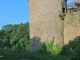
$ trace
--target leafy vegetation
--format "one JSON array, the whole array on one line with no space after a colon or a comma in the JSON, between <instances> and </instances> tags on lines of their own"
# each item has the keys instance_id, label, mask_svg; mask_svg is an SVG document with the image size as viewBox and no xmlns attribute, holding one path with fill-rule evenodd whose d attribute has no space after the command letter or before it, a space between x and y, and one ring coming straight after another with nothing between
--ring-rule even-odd
<instances>
[{"instance_id":1,"label":"leafy vegetation","mask_svg":"<svg viewBox=\"0 0 80 60\"><path fill-rule=\"evenodd\" d=\"M78 20L79 24L80 24L80 17Z\"/></svg>"},{"instance_id":2,"label":"leafy vegetation","mask_svg":"<svg viewBox=\"0 0 80 60\"><path fill-rule=\"evenodd\" d=\"M59 14L59 18L62 20L64 20L64 19L66 15L67 14Z\"/></svg>"},{"instance_id":3,"label":"leafy vegetation","mask_svg":"<svg viewBox=\"0 0 80 60\"><path fill-rule=\"evenodd\" d=\"M73 40L75 41L71 41L68 43L69 44L64 46L62 52L61 50L61 54L65 55L78 56L78 54L80 58L80 36L78 36Z\"/></svg>"},{"instance_id":4,"label":"leafy vegetation","mask_svg":"<svg viewBox=\"0 0 80 60\"><path fill-rule=\"evenodd\" d=\"M69 25L70 23L68 20L67 24Z\"/></svg>"},{"instance_id":5,"label":"leafy vegetation","mask_svg":"<svg viewBox=\"0 0 80 60\"><path fill-rule=\"evenodd\" d=\"M54 45L54 37L50 42L46 41L45 44L46 48L46 52L51 52L52 53Z\"/></svg>"},{"instance_id":6,"label":"leafy vegetation","mask_svg":"<svg viewBox=\"0 0 80 60\"><path fill-rule=\"evenodd\" d=\"M61 26L62 24L63 29L64 27L64 21L66 14L59 14L59 17L62 21Z\"/></svg>"},{"instance_id":7,"label":"leafy vegetation","mask_svg":"<svg viewBox=\"0 0 80 60\"><path fill-rule=\"evenodd\" d=\"M63 45L62 43L62 45L58 44L55 44L54 48L53 52L54 50L53 54L56 55L57 55L62 51Z\"/></svg>"},{"instance_id":8,"label":"leafy vegetation","mask_svg":"<svg viewBox=\"0 0 80 60\"><path fill-rule=\"evenodd\" d=\"M62 26L64 29L64 21L62 21Z\"/></svg>"},{"instance_id":9,"label":"leafy vegetation","mask_svg":"<svg viewBox=\"0 0 80 60\"><path fill-rule=\"evenodd\" d=\"M71 60L71 59L73 60L75 56L77 59L78 60L80 60L79 57L80 59L80 36L77 37L73 40L75 41L71 41L69 44L65 45L61 45L57 44L54 45L54 38L50 41L49 42L47 41L43 44L42 49L39 50L35 52L30 52L29 49L30 47L29 46L30 42L29 35L30 37L29 32L29 25L28 21L27 23L22 24L24 23L14 25L10 24L3 26L1 30L0 31L0 60L15 60L24 59L39 60Z\"/></svg>"},{"instance_id":10,"label":"leafy vegetation","mask_svg":"<svg viewBox=\"0 0 80 60\"><path fill-rule=\"evenodd\" d=\"M54 44L54 36L51 41L49 41L47 40L44 44L43 46L45 47L42 47L42 51L43 50L47 52L54 54L52 55L57 55L62 51L63 45L58 44Z\"/></svg>"},{"instance_id":11,"label":"leafy vegetation","mask_svg":"<svg viewBox=\"0 0 80 60\"><path fill-rule=\"evenodd\" d=\"M28 22L26 23L22 24L24 23L19 24L15 24L15 25L10 24L3 26L1 30L0 31L0 49L3 49L15 51L22 51L30 49L29 48L29 39L30 41L29 36L29 23Z\"/></svg>"}]
</instances>

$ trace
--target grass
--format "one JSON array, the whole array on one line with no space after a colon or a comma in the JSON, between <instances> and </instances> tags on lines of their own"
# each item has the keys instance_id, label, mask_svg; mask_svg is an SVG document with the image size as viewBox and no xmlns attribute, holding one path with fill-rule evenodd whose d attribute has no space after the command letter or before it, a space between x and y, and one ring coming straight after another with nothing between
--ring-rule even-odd
<instances>
[{"instance_id":1,"label":"grass","mask_svg":"<svg viewBox=\"0 0 80 60\"><path fill-rule=\"evenodd\" d=\"M45 44L46 50L47 52L51 52L52 53L54 45L54 36L53 38L50 42L46 41ZM44 49L44 48L43 47L43 49Z\"/></svg>"},{"instance_id":2,"label":"grass","mask_svg":"<svg viewBox=\"0 0 80 60\"><path fill-rule=\"evenodd\" d=\"M25 59L38 60L70 60L70 56L62 55L58 53L60 53L62 48L61 47L59 44L54 45L54 37L50 42L46 41L42 47L43 48L35 52L25 51L13 51L9 50L11 51L7 50L0 50L0 60L14 60ZM54 48L55 45L55 50ZM53 54L53 52L54 52L54 53Z\"/></svg>"},{"instance_id":3,"label":"grass","mask_svg":"<svg viewBox=\"0 0 80 60\"><path fill-rule=\"evenodd\" d=\"M70 23L68 20L67 24L69 25Z\"/></svg>"},{"instance_id":4,"label":"grass","mask_svg":"<svg viewBox=\"0 0 80 60\"><path fill-rule=\"evenodd\" d=\"M64 21L62 21L62 26L64 29Z\"/></svg>"},{"instance_id":5,"label":"grass","mask_svg":"<svg viewBox=\"0 0 80 60\"><path fill-rule=\"evenodd\" d=\"M80 17L78 20L79 24L80 24Z\"/></svg>"},{"instance_id":6,"label":"grass","mask_svg":"<svg viewBox=\"0 0 80 60\"><path fill-rule=\"evenodd\" d=\"M74 14L74 12L71 12L70 15L73 16Z\"/></svg>"},{"instance_id":7,"label":"grass","mask_svg":"<svg viewBox=\"0 0 80 60\"><path fill-rule=\"evenodd\" d=\"M0 50L0 60L14 60L25 59L38 60L71 60L71 59L76 57L77 58L78 56L78 60L80 60L80 36L79 36L75 38L74 41L69 42L68 45L65 45L61 44L63 45L55 44L54 46L54 37L50 42L46 41L42 47L43 48L35 52L25 51L13 51L15 52L11 51L7 50L9 51L5 50Z\"/></svg>"},{"instance_id":8,"label":"grass","mask_svg":"<svg viewBox=\"0 0 80 60\"><path fill-rule=\"evenodd\" d=\"M19 52L5 51L0 51L0 60L14 60L25 59L38 60L68 60L70 59L65 56L63 55L54 55L41 52L28 52L30 51ZM58 57L58 58L57 59L57 57Z\"/></svg>"}]
</instances>

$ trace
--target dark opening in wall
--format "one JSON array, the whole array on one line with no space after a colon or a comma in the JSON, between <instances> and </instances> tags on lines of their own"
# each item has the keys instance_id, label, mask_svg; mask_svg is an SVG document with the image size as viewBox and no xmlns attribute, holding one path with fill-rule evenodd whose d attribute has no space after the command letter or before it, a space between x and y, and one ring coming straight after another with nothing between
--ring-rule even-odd
<instances>
[{"instance_id":1,"label":"dark opening in wall","mask_svg":"<svg viewBox=\"0 0 80 60\"><path fill-rule=\"evenodd\" d=\"M67 0L63 0L62 3L62 13L67 13Z\"/></svg>"},{"instance_id":2,"label":"dark opening in wall","mask_svg":"<svg viewBox=\"0 0 80 60\"><path fill-rule=\"evenodd\" d=\"M66 8L62 8L62 13L67 13L67 9Z\"/></svg>"}]
</instances>

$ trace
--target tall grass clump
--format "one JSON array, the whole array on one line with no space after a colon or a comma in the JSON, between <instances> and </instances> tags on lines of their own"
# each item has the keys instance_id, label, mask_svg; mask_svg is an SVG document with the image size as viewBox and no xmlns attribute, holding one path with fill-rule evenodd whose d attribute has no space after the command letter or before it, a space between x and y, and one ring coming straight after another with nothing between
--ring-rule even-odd
<instances>
[{"instance_id":1,"label":"tall grass clump","mask_svg":"<svg viewBox=\"0 0 80 60\"><path fill-rule=\"evenodd\" d=\"M80 24L80 17L78 20L79 24Z\"/></svg>"},{"instance_id":2,"label":"tall grass clump","mask_svg":"<svg viewBox=\"0 0 80 60\"><path fill-rule=\"evenodd\" d=\"M63 43L62 45L58 44L55 44L53 50L54 52L53 53L54 55L58 55L62 50L63 46Z\"/></svg>"},{"instance_id":3,"label":"tall grass clump","mask_svg":"<svg viewBox=\"0 0 80 60\"><path fill-rule=\"evenodd\" d=\"M45 43L46 47L46 52L52 52L53 51L54 43L54 37L52 40L48 42L48 39Z\"/></svg>"},{"instance_id":4,"label":"tall grass clump","mask_svg":"<svg viewBox=\"0 0 80 60\"><path fill-rule=\"evenodd\" d=\"M42 51L46 52L47 54L47 52L53 54L53 55L57 55L62 51L63 45L58 44L54 44L54 36L51 41L48 41L48 40L44 43L42 47Z\"/></svg>"}]
</instances>

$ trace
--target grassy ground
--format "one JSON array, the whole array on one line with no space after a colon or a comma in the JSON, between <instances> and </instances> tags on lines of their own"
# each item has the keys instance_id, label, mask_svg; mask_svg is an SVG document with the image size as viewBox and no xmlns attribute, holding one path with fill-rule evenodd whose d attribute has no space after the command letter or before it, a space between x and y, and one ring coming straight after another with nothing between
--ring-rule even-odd
<instances>
[{"instance_id":1,"label":"grassy ground","mask_svg":"<svg viewBox=\"0 0 80 60\"><path fill-rule=\"evenodd\" d=\"M55 55L55 56L50 53L38 52L31 52L27 51L23 52L14 52L2 50L1 52L0 50L0 60L14 60L25 59L38 60L70 60L70 57L69 56L61 55Z\"/></svg>"}]
</instances>

